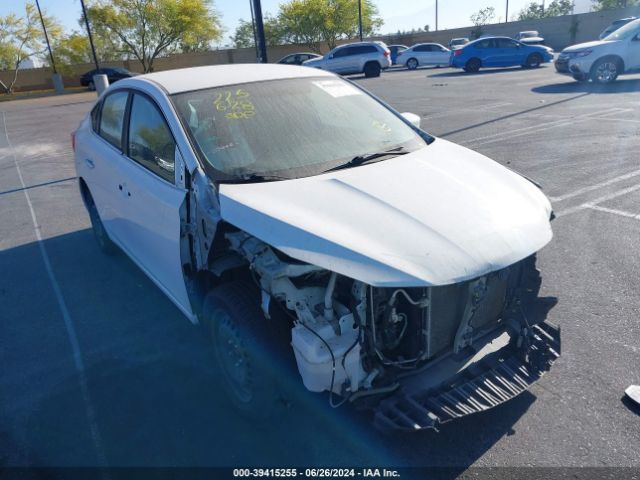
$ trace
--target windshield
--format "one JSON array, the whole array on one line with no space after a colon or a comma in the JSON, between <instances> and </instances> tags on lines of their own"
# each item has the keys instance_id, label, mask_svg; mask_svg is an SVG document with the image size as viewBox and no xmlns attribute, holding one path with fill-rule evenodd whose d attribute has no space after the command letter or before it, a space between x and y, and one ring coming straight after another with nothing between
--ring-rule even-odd
<instances>
[{"instance_id":1,"label":"windshield","mask_svg":"<svg viewBox=\"0 0 640 480\"><path fill-rule=\"evenodd\" d=\"M314 175L336 166L356 156L402 147L408 152L426 146L426 141L395 114L363 91L342 79L321 77L317 78L300 78L235 85L177 94L172 97L182 121L196 146L204 165L212 168L214 179L221 180L254 176L273 176L292 178Z\"/></svg>"},{"instance_id":2,"label":"windshield","mask_svg":"<svg viewBox=\"0 0 640 480\"><path fill-rule=\"evenodd\" d=\"M533 38L538 36L538 33L536 32L521 32L520 37L521 38Z\"/></svg>"},{"instance_id":3,"label":"windshield","mask_svg":"<svg viewBox=\"0 0 640 480\"><path fill-rule=\"evenodd\" d=\"M625 40L633 37L640 32L640 20L635 20L630 22L616 30L612 33L606 36L603 40Z\"/></svg>"}]
</instances>

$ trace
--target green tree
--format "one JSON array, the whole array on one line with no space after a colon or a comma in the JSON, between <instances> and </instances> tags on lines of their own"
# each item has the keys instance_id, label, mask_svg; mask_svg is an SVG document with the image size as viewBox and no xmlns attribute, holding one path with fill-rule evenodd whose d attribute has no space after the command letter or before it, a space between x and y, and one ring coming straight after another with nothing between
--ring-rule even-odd
<instances>
[{"instance_id":1,"label":"green tree","mask_svg":"<svg viewBox=\"0 0 640 480\"><path fill-rule=\"evenodd\" d=\"M280 5L278 19L283 39L291 43L305 44L313 51L320 52L322 42L326 42L332 50L340 39L354 39L358 34L358 0L291 0ZM362 0L362 14L363 36L369 36L375 33L383 23L382 19L378 16L378 9L372 0Z\"/></svg>"},{"instance_id":2,"label":"green tree","mask_svg":"<svg viewBox=\"0 0 640 480\"><path fill-rule=\"evenodd\" d=\"M543 3L531 2L524 7L518 14L518 20L525 20L538 19L563 15L568 15L572 13L574 4L573 0L553 0L545 9Z\"/></svg>"},{"instance_id":3,"label":"green tree","mask_svg":"<svg viewBox=\"0 0 640 480\"><path fill-rule=\"evenodd\" d=\"M9 94L13 92L18 76L19 69L23 61L33 57L48 58L44 34L37 9L34 3L28 1L25 5L25 13L23 17L12 13L0 18L0 70L8 70L13 71L13 76L8 86L0 81L0 86ZM50 38L53 42L62 35L62 28L54 18L43 11L43 18Z\"/></svg>"},{"instance_id":4,"label":"green tree","mask_svg":"<svg viewBox=\"0 0 640 480\"><path fill-rule=\"evenodd\" d=\"M234 35L229 37L236 48L247 48L255 46L253 25L252 22L240 19L239 24L236 29ZM282 32L277 18L267 14L264 16L263 21L266 42L268 46L274 46L283 43L282 36Z\"/></svg>"},{"instance_id":5,"label":"green tree","mask_svg":"<svg viewBox=\"0 0 640 480\"><path fill-rule=\"evenodd\" d=\"M484 26L491 22L495 17L495 7L486 7L471 15L470 19L474 26L471 32L471 36L474 38L479 38L483 34L484 30Z\"/></svg>"},{"instance_id":6,"label":"green tree","mask_svg":"<svg viewBox=\"0 0 640 480\"><path fill-rule=\"evenodd\" d=\"M159 55L179 51L191 51L208 48L210 42L221 38L222 28L218 15L212 7L212 2L207 0L100 0L88 7L88 15L98 36L105 38L107 43L118 45L122 54L127 54L139 61L145 73L153 71L153 62Z\"/></svg>"},{"instance_id":7,"label":"green tree","mask_svg":"<svg viewBox=\"0 0 640 480\"><path fill-rule=\"evenodd\" d=\"M640 0L592 0L593 5L595 10L599 11L604 10L624 8L634 6L640 5Z\"/></svg>"}]
</instances>

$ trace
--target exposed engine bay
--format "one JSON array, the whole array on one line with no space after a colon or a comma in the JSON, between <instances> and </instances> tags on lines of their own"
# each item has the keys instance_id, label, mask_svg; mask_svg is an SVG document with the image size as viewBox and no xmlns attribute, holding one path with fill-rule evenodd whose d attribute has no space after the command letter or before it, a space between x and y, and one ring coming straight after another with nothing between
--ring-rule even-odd
<instances>
[{"instance_id":1,"label":"exposed engine bay","mask_svg":"<svg viewBox=\"0 0 640 480\"><path fill-rule=\"evenodd\" d=\"M464 358L476 353L508 329L520 349L535 336L523 310L524 296L537 295L536 278L539 283L534 256L510 266L473 280L450 285L420 288L386 288L372 287L318 267L298 262L242 231L225 233L231 249L246 259L262 291L262 310L268 318L270 302L278 302L290 312L292 321L291 342L300 374L306 388L314 392L328 391L343 397L342 402L374 397L378 398L401 389L399 379L419 372L430 363L449 356ZM559 343L548 357L551 363L559 353ZM534 276L534 285L524 285L526 278Z\"/></svg>"}]
</instances>

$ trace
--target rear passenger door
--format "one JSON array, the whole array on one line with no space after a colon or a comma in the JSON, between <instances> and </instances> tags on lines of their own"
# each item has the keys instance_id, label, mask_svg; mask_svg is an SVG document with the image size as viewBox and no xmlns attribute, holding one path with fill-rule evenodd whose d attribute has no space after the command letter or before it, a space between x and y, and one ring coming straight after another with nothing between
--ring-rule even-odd
<instances>
[{"instance_id":1,"label":"rear passenger door","mask_svg":"<svg viewBox=\"0 0 640 480\"><path fill-rule=\"evenodd\" d=\"M133 91L129 101L127 122L125 126L125 153L119 163L120 172L119 193L119 215L127 220L122 233L124 247L128 252L166 294L188 315L192 315L183 276L180 255L180 211L186 198L186 191L176 186L175 168L176 142L162 112L152 98L141 92Z\"/></svg>"},{"instance_id":2,"label":"rear passenger door","mask_svg":"<svg viewBox=\"0 0 640 480\"><path fill-rule=\"evenodd\" d=\"M78 165L79 174L87 184L101 219L110 237L120 244L122 238L123 220L119 215L117 205L119 192L117 188L120 173L118 165L123 152L123 130L126 108L129 95L128 91L116 91L105 96L101 103L97 105L92 112L92 127L93 133L89 142L78 142L78 156L79 160Z\"/></svg>"}]
</instances>

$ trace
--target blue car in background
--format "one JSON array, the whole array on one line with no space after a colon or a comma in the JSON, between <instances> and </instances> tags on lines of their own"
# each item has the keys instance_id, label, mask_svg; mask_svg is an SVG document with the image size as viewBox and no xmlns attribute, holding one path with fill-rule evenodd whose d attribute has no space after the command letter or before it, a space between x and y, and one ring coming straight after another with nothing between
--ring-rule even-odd
<instances>
[{"instance_id":1,"label":"blue car in background","mask_svg":"<svg viewBox=\"0 0 640 480\"><path fill-rule=\"evenodd\" d=\"M547 46L533 45L527 45L507 37L485 37L471 42L456 50L452 51L451 58L451 66L463 69L467 72L477 72L480 68L489 67L504 67L521 65L526 68L538 68L542 63L551 61L553 57L553 50Z\"/></svg>"}]
</instances>

